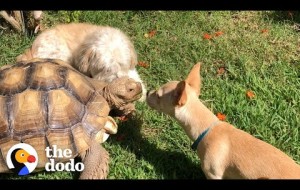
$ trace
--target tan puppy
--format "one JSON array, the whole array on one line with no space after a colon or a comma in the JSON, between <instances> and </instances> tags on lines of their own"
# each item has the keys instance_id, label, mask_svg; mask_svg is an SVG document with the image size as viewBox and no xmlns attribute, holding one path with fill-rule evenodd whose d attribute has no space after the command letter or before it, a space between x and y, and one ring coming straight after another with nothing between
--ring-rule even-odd
<instances>
[{"instance_id":1,"label":"tan puppy","mask_svg":"<svg viewBox=\"0 0 300 190\"><path fill-rule=\"evenodd\" d=\"M75 68L82 73L93 78L106 82L110 82L116 78L119 78L123 76L129 76L142 84L144 99L146 91L145 87L135 67L137 64L137 55L133 44L130 40L121 30L107 26L101 26L84 23L73 23L71 24L64 24L58 25L43 32L36 38L31 47L22 54L17 57L17 61L22 61L29 60L33 58L47 58L60 59L69 63Z\"/></svg>"},{"instance_id":2,"label":"tan puppy","mask_svg":"<svg viewBox=\"0 0 300 190\"><path fill-rule=\"evenodd\" d=\"M193 145L197 151L198 155L201 160L201 166L207 178L212 179L220 179L227 178L239 179L243 178L250 179L267 178L271 179L290 178L300 178L300 166L296 164L293 160L284 153L271 145L258 139L226 122L219 121L217 117L198 99L200 92L200 64L198 63L192 69L185 81L175 81L169 82L163 85L156 91L151 91L147 93L146 101L150 107L173 117L180 123L191 140L195 142Z\"/></svg>"}]
</instances>

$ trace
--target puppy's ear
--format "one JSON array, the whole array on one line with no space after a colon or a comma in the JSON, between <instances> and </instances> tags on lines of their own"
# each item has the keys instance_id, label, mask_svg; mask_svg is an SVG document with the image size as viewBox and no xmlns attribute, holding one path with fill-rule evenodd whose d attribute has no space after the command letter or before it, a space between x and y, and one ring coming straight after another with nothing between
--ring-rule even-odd
<instances>
[{"instance_id":1,"label":"puppy's ear","mask_svg":"<svg viewBox=\"0 0 300 190\"><path fill-rule=\"evenodd\" d=\"M175 90L175 105L177 105L181 107L181 106L185 105L185 104L187 100L186 84L186 82L184 81L182 81L178 83Z\"/></svg>"},{"instance_id":2,"label":"puppy's ear","mask_svg":"<svg viewBox=\"0 0 300 190\"><path fill-rule=\"evenodd\" d=\"M200 67L201 63L198 63L194 65L187 77L185 81L189 85L194 89L198 96L200 95L200 87L201 83L200 72Z\"/></svg>"}]
</instances>

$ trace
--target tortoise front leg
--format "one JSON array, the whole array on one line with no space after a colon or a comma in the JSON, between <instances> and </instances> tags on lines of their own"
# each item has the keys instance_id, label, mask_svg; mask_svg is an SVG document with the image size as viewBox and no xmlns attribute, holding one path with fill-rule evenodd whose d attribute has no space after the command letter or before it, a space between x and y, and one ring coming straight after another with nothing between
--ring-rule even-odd
<instances>
[{"instance_id":1,"label":"tortoise front leg","mask_svg":"<svg viewBox=\"0 0 300 190\"><path fill-rule=\"evenodd\" d=\"M97 141L93 141L91 144L90 149L83 155L81 155L83 162L85 168L84 169L79 178L80 179L106 179L108 175L109 169L109 164L108 166L109 160L109 155L108 153L101 144L96 142Z\"/></svg>"}]
</instances>

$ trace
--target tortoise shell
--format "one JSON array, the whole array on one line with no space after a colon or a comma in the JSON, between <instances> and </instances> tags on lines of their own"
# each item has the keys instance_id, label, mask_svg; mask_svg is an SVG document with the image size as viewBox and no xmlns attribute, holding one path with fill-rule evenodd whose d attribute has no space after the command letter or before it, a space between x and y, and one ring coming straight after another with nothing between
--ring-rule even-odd
<instances>
[{"instance_id":1,"label":"tortoise shell","mask_svg":"<svg viewBox=\"0 0 300 190\"><path fill-rule=\"evenodd\" d=\"M9 149L15 144L22 142L29 144L34 147L38 154L39 161L37 168L43 168L48 160L45 151L46 147L56 145L60 149L71 149L73 157L89 148L89 144L93 138L101 138L104 133L104 126L110 110L109 106L106 100L95 90L95 86L85 76L74 70L65 66L64 62L58 60L44 59L37 59L24 63L17 63L11 67L0 70L0 172L4 172L8 170L6 163L6 156ZM63 158L58 161L64 161Z\"/></svg>"}]
</instances>

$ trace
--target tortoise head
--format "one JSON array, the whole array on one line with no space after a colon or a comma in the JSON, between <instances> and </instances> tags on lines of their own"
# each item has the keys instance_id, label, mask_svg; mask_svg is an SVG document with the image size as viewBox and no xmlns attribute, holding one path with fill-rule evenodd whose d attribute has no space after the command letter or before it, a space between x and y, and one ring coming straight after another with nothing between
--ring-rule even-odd
<instances>
[{"instance_id":1,"label":"tortoise head","mask_svg":"<svg viewBox=\"0 0 300 190\"><path fill-rule=\"evenodd\" d=\"M126 76L118 78L117 78L110 83L106 86L105 86L103 90L103 94L106 99L112 108L113 109L118 109L122 107L127 104L131 103L141 98L142 94L142 87L141 83L134 80Z\"/></svg>"}]
</instances>

